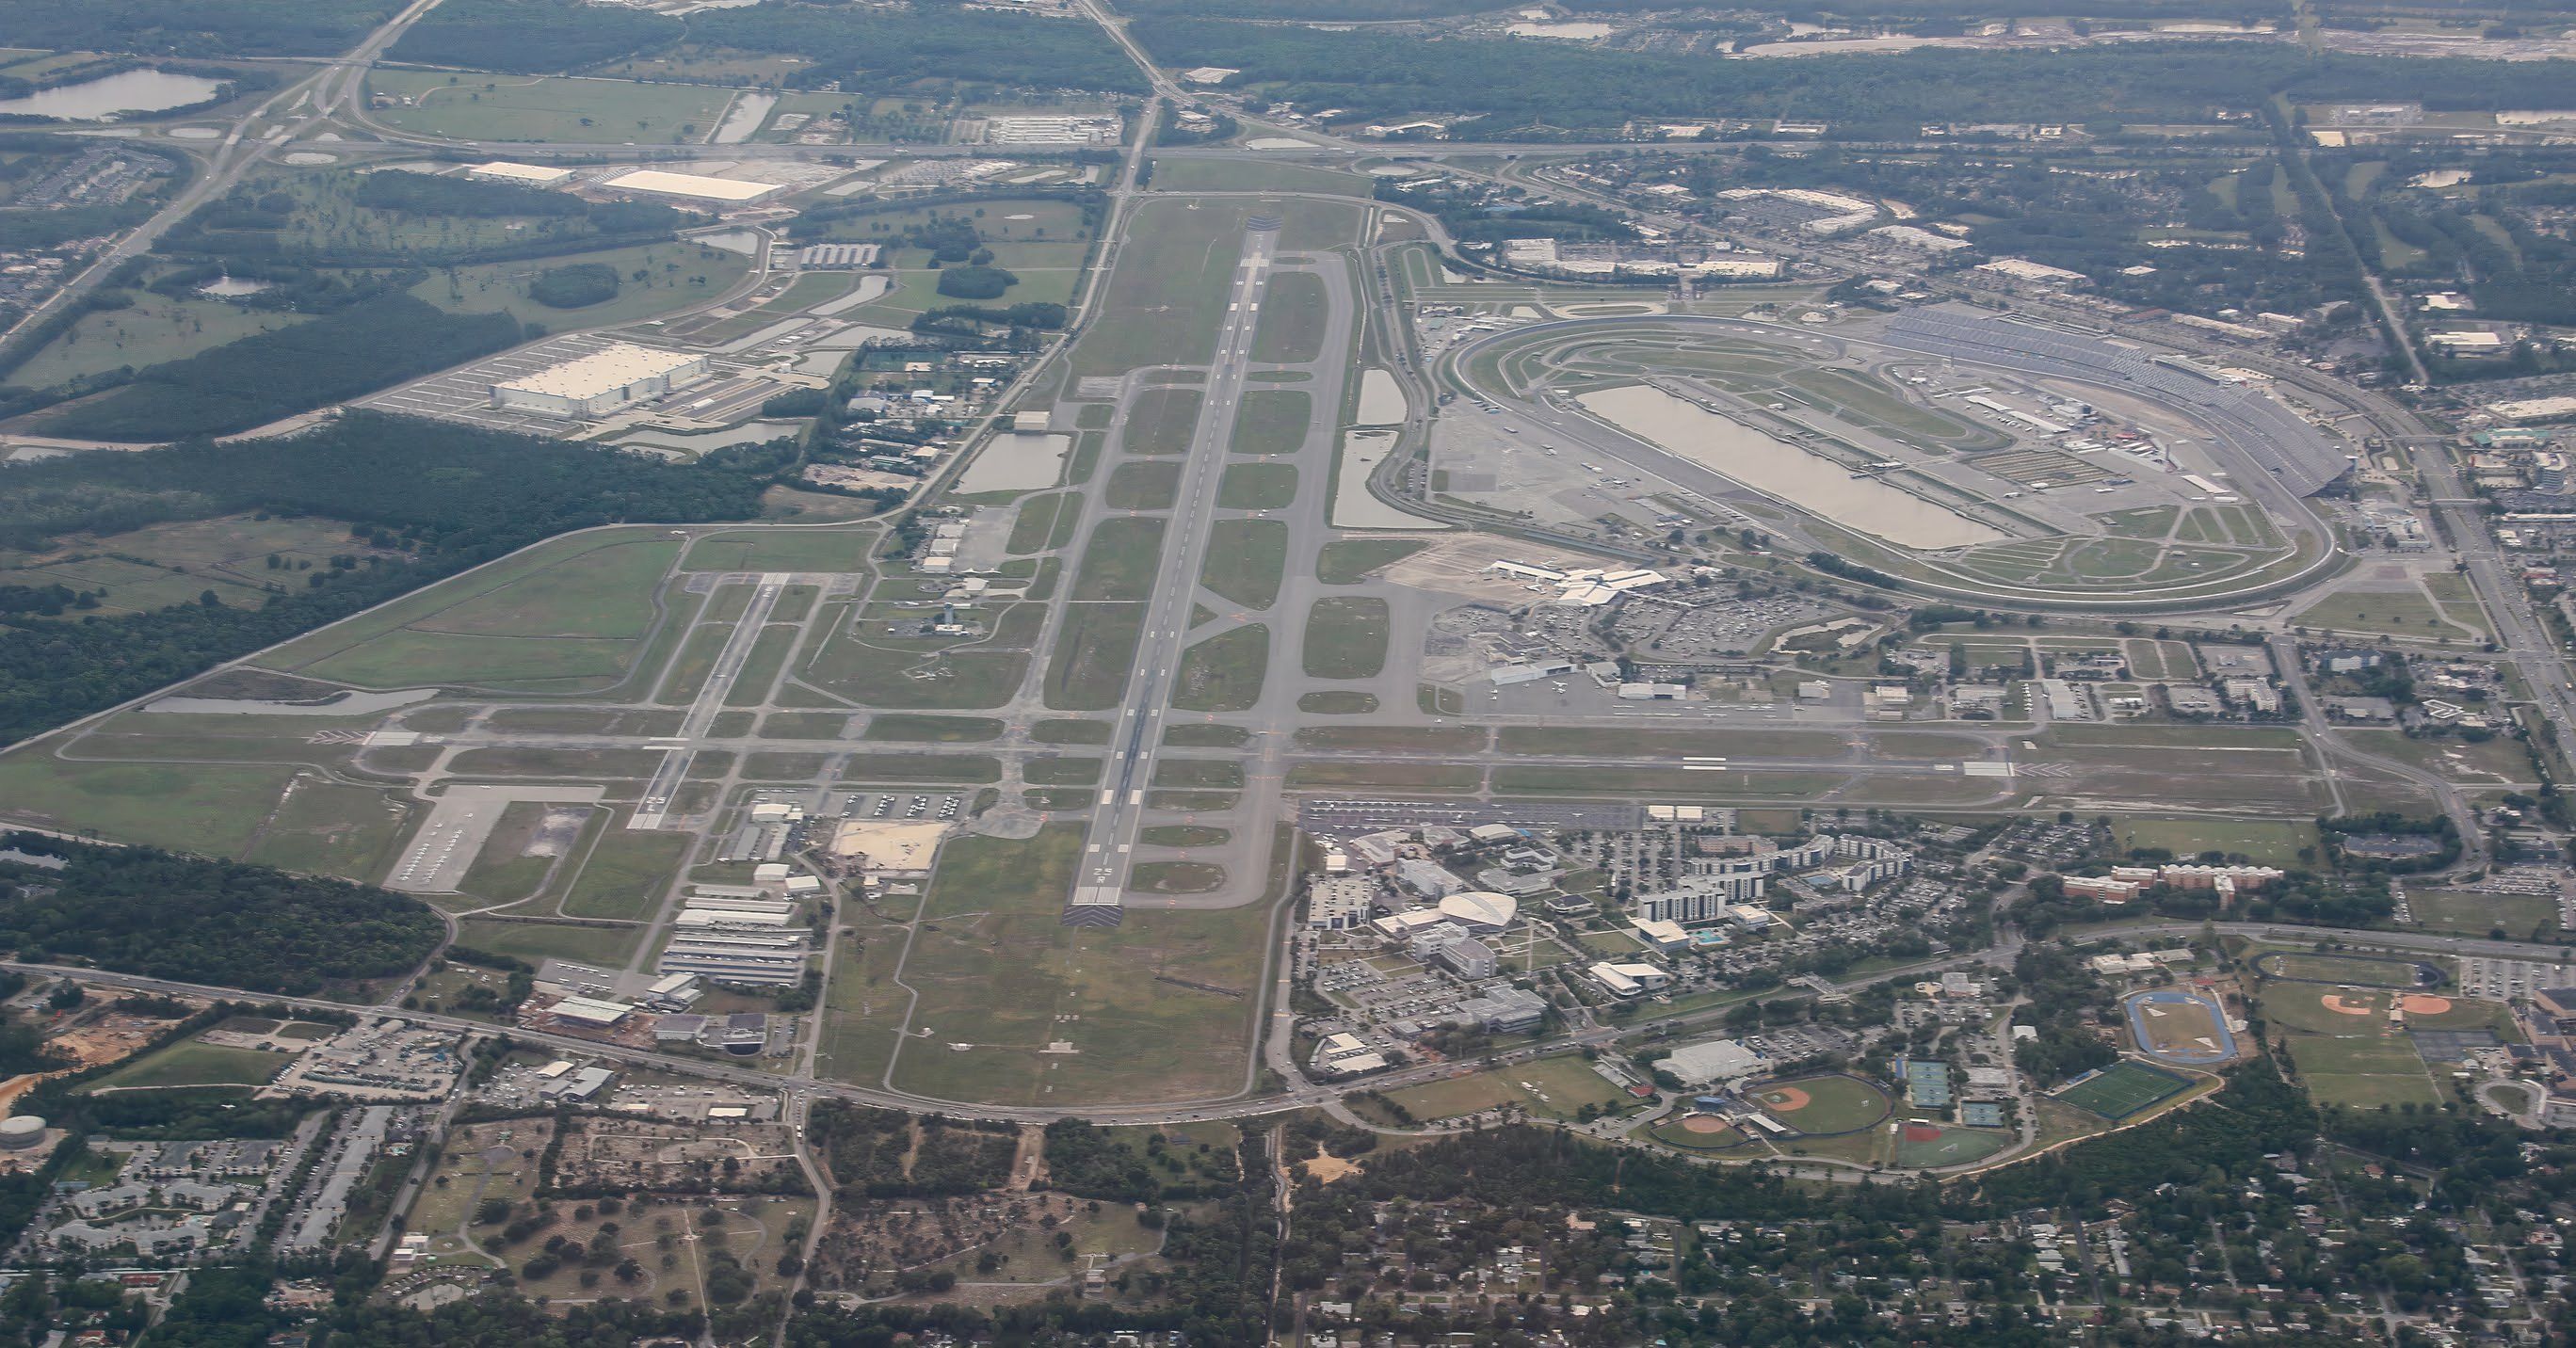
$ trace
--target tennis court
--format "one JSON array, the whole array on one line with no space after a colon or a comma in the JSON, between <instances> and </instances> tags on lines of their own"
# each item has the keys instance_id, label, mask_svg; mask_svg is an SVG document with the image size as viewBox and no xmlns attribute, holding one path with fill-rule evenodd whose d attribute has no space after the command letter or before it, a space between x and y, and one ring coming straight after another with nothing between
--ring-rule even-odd
<instances>
[{"instance_id":1,"label":"tennis court","mask_svg":"<svg viewBox=\"0 0 2576 1348\"><path fill-rule=\"evenodd\" d=\"M2123 1060L2056 1092L2055 1099L2115 1121L2126 1119L2188 1088L2190 1082L2185 1078L2142 1064Z\"/></svg>"}]
</instances>

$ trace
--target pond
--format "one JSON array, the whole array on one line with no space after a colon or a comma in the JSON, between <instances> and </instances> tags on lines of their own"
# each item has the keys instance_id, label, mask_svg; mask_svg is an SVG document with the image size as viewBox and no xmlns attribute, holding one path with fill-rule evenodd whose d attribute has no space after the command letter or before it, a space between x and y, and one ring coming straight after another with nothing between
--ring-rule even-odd
<instances>
[{"instance_id":1,"label":"pond","mask_svg":"<svg viewBox=\"0 0 2576 1348\"><path fill-rule=\"evenodd\" d=\"M0 100L0 114L47 117L77 121L109 121L125 113L150 113L197 104L212 98L223 88L221 80L141 68L41 91L17 99Z\"/></svg>"}]
</instances>

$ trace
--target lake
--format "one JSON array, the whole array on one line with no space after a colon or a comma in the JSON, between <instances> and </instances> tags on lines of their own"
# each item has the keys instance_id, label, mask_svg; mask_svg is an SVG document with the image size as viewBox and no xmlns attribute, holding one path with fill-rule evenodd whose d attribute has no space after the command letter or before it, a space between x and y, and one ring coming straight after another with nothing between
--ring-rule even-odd
<instances>
[{"instance_id":1,"label":"lake","mask_svg":"<svg viewBox=\"0 0 2576 1348\"><path fill-rule=\"evenodd\" d=\"M201 103L215 96L223 86L219 80L146 69L138 69L41 91L19 98L0 101L0 114L38 116L77 121L110 120L123 113L150 113Z\"/></svg>"}]
</instances>

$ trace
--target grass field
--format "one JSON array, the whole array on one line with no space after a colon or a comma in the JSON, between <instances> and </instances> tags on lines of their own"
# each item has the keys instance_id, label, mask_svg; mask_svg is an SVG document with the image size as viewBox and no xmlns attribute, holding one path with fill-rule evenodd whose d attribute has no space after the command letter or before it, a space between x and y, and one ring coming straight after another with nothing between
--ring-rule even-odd
<instances>
[{"instance_id":1,"label":"grass field","mask_svg":"<svg viewBox=\"0 0 2576 1348\"><path fill-rule=\"evenodd\" d=\"M1250 205L1158 199L1146 201L1132 213L1126 244L1103 293L1103 321L1094 322L1074 348L1071 371L1077 375L1109 375L1153 365L1201 363L1209 357L1225 307Z\"/></svg>"},{"instance_id":2,"label":"grass field","mask_svg":"<svg viewBox=\"0 0 2576 1348\"><path fill-rule=\"evenodd\" d=\"M406 815L384 791L306 777L294 780L244 859L285 870L373 882L383 876L394 855Z\"/></svg>"},{"instance_id":3,"label":"grass field","mask_svg":"<svg viewBox=\"0 0 2576 1348\"><path fill-rule=\"evenodd\" d=\"M1164 535L1165 521L1159 518L1113 517L1096 524L1085 551L1070 596L1076 600L1136 601L1150 597Z\"/></svg>"},{"instance_id":4,"label":"grass field","mask_svg":"<svg viewBox=\"0 0 2576 1348\"><path fill-rule=\"evenodd\" d=\"M605 831L584 861L564 899L561 910L568 916L634 920L649 917L662 898L695 841L686 834L629 830L621 827Z\"/></svg>"},{"instance_id":5,"label":"grass field","mask_svg":"<svg viewBox=\"0 0 2576 1348\"><path fill-rule=\"evenodd\" d=\"M1386 1095L1421 1121L1444 1119L1514 1105L1534 1117L1571 1119L1587 1104L1606 1111L1634 1102L1597 1073L1581 1057L1567 1054L1389 1091Z\"/></svg>"},{"instance_id":6,"label":"grass field","mask_svg":"<svg viewBox=\"0 0 2576 1348\"><path fill-rule=\"evenodd\" d=\"M1256 705L1265 677L1269 656L1269 628L1264 624L1250 624L1225 631L1186 648L1173 687L1172 704L1178 710L1209 712L1243 711Z\"/></svg>"},{"instance_id":7,"label":"grass field","mask_svg":"<svg viewBox=\"0 0 2576 1348\"><path fill-rule=\"evenodd\" d=\"M1200 582L1213 593L1251 610L1267 610L1276 600L1284 575L1289 533L1287 522L1278 520L1232 519L1216 521L1210 528L1209 542Z\"/></svg>"},{"instance_id":8,"label":"grass field","mask_svg":"<svg viewBox=\"0 0 2576 1348\"><path fill-rule=\"evenodd\" d=\"M867 740L942 743L981 742L1001 738L1006 724L995 718L892 713L870 717L863 737Z\"/></svg>"},{"instance_id":9,"label":"grass field","mask_svg":"<svg viewBox=\"0 0 2576 1348\"><path fill-rule=\"evenodd\" d=\"M176 1043L133 1061L90 1084L87 1089L97 1091L208 1086L259 1086L267 1083L294 1061L290 1054L216 1046L190 1040Z\"/></svg>"},{"instance_id":10,"label":"grass field","mask_svg":"<svg viewBox=\"0 0 2576 1348\"><path fill-rule=\"evenodd\" d=\"M464 75L379 69L369 73L366 89L396 99L395 106L377 108L373 115L393 127L418 134L476 141L610 141L657 145L693 141L712 130L730 99L730 90L705 86L580 78Z\"/></svg>"},{"instance_id":11,"label":"grass field","mask_svg":"<svg viewBox=\"0 0 2576 1348\"><path fill-rule=\"evenodd\" d=\"M1895 1155L1896 1164L1912 1167L1935 1167L1967 1164L1995 1154L2016 1141L2016 1136L2008 1131L1908 1124L1899 1132Z\"/></svg>"},{"instance_id":12,"label":"grass field","mask_svg":"<svg viewBox=\"0 0 2576 1348\"><path fill-rule=\"evenodd\" d=\"M2189 1087L2189 1080L2144 1064L2123 1060L2103 1069L2098 1075L2054 1094L2054 1099L2115 1121L2131 1117Z\"/></svg>"},{"instance_id":13,"label":"grass field","mask_svg":"<svg viewBox=\"0 0 2576 1348\"><path fill-rule=\"evenodd\" d=\"M71 831L95 830L104 838L226 857L240 856L296 771L292 766L208 764L181 766L66 761L52 757L45 740L0 757L0 810L13 820Z\"/></svg>"},{"instance_id":14,"label":"grass field","mask_svg":"<svg viewBox=\"0 0 2576 1348\"><path fill-rule=\"evenodd\" d=\"M702 535L692 541L678 567L681 571L870 573L869 549L882 532L875 525L854 525L824 529L793 528L719 531Z\"/></svg>"},{"instance_id":15,"label":"grass field","mask_svg":"<svg viewBox=\"0 0 2576 1348\"><path fill-rule=\"evenodd\" d=\"M1343 539L1326 543L1319 552L1317 567L1318 579L1326 584L1356 584L1379 569L1400 561L1427 546L1424 541L1396 539Z\"/></svg>"},{"instance_id":16,"label":"grass field","mask_svg":"<svg viewBox=\"0 0 2576 1348\"><path fill-rule=\"evenodd\" d=\"M1200 414L1202 395L1199 389L1175 386L1158 386L1145 389L1135 397L1121 433L1121 452L1130 455L1168 455L1186 452Z\"/></svg>"},{"instance_id":17,"label":"grass field","mask_svg":"<svg viewBox=\"0 0 2576 1348\"><path fill-rule=\"evenodd\" d=\"M2546 895L2516 895L2409 889L2407 900L2416 925L2428 930L2484 937L2492 930L2502 930L2514 939L2549 940L2557 935L2558 904Z\"/></svg>"},{"instance_id":18,"label":"grass field","mask_svg":"<svg viewBox=\"0 0 2576 1348\"><path fill-rule=\"evenodd\" d=\"M1115 706L1127 682L1142 627L1145 606L1139 603L1076 603L1066 605L1064 622L1046 675L1046 705L1056 710L1095 711Z\"/></svg>"},{"instance_id":19,"label":"grass field","mask_svg":"<svg viewBox=\"0 0 2576 1348\"><path fill-rule=\"evenodd\" d=\"M2287 1035L2291 1058L2298 1068L2300 1082L2318 1103L2346 1105L2359 1108L2411 1104L2429 1107L2439 1103L2440 1096L2410 1040L2402 1036L2335 1037L2295 1034Z\"/></svg>"},{"instance_id":20,"label":"grass field","mask_svg":"<svg viewBox=\"0 0 2576 1348\"><path fill-rule=\"evenodd\" d=\"M1319 358L1331 316L1324 276L1313 272L1279 272L1269 279L1256 324L1252 360L1267 364L1305 364Z\"/></svg>"},{"instance_id":21,"label":"grass field","mask_svg":"<svg viewBox=\"0 0 2576 1348\"><path fill-rule=\"evenodd\" d=\"M2448 620L2425 591L2412 587L2401 590L2342 590L2329 595L2296 615L2293 622L2301 628L2333 632L2382 634L2394 636L2466 639L2478 633Z\"/></svg>"},{"instance_id":22,"label":"grass field","mask_svg":"<svg viewBox=\"0 0 2576 1348\"><path fill-rule=\"evenodd\" d=\"M942 848L902 980L921 994L911 1022L931 1035L904 1043L891 1076L897 1087L944 1099L1062 1105L1179 1098L1237 1091L1244 1083L1268 918L1266 904L1209 912L1131 910L1117 929L1065 927L1059 917L1082 854L1083 825L1056 823L1025 840L967 836ZM1071 1054L1041 1051L1060 1039L1073 1045Z\"/></svg>"},{"instance_id":23,"label":"grass field","mask_svg":"<svg viewBox=\"0 0 2576 1348\"><path fill-rule=\"evenodd\" d=\"M542 544L301 638L263 657L267 667L371 687L404 687L436 682L530 684L571 691L566 685L601 686L615 681L637 654L653 620L655 587L677 558L679 545L659 530L590 532Z\"/></svg>"},{"instance_id":24,"label":"grass field","mask_svg":"<svg viewBox=\"0 0 2576 1348\"><path fill-rule=\"evenodd\" d=\"M1104 490L1104 504L1112 510L1168 511L1175 503L1182 464L1174 460L1136 460L1118 464L1112 470Z\"/></svg>"},{"instance_id":25,"label":"grass field","mask_svg":"<svg viewBox=\"0 0 2576 1348\"><path fill-rule=\"evenodd\" d=\"M452 313L509 312L520 315L546 315L554 328L591 328L642 321L719 296L749 272L748 256L679 240L522 260L441 268L409 289L412 295ZM546 269L591 262L615 268L623 279L616 297L578 310L554 311L528 298L528 288Z\"/></svg>"},{"instance_id":26,"label":"grass field","mask_svg":"<svg viewBox=\"0 0 2576 1348\"><path fill-rule=\"evenodd\" d=\"M2419 986L2414 963L2398 957L2368 957L2292 951L2267 954L2255 960L2257 970L2271 978L2372 988L2409 989Z\"/></svg>"},{"instance_id":27,"label":"grass field","mask_svg":"<svg viewBox=\"0 0 2576 1348\"><path fill-rule=\"evenodd\" d=\"M1872 1127L1891 1112L1893 1105L1888 1094L1871 1083L1847 1075L1833 1075L1766 1082L1747 1091L1745 1097L1781 1122L1799 1132L1816 1135L1841 1135Z\"/></svg>"},{"instance_id":28,"label":"grass field","mask_svg":"<svg viewBox=\"0 0 2576 1348\"><path fill-rule=\"evenodd\" d=\"M1298 707L1300 711L1315 714L1338 715L1363 715L1373 713L1378 709L1379 701L1374 694L1358 691L1327 690L1306 693L1299 698Z\"/></svg>"},{"instance_id":29,"label":"grass field","mask_svg":"<svg viewBox=\"0 0 2576 1348\"><path fill-rule=\"evenodd\" d=\"M466 919L458 924L458 942L490 952L512 955L535 964L552 957L599 966L620 967L631 957L642 935L642 927L598 927L532 922L501 922L484 919Z\"/></svg>"},{"instance_id":30,"label":"grass field","mask_svg":"<svg viewBox=\"0 0 2576 1348\"><path fill-rule=\"evenodd\" d=\"M1374 677L1384 669L1389 638L1390 612L1386 601L1372 597L1318 599L1309 611L1302 649L1303 669L1310 678L1362 679Z\"/></svg>"},{"instance_id":31,"label":"grass field","mask_svg":"<svg viewBox=\"0 0 2576 1348\"><path fill-rule=\"evenodd\" d=\"M1297 469L1292 465L1267 463L1240 463L1227 466L1220 480L1218 503L1221 509L1266 510L1286 509L1294 503L1298 482Z\"/></svg>"},{"instance_id":32,"label":"grass field","mask_svg":"<svg viewBox=\"0 0 2576 1348\"><path fill-rule=\"evenodd\" d=\"M151 291L128 291L133 301L128 307L95 311L82 317L8 376L5 383L18 388L45 388L79 376L99 374L130 365L136 369L185 357L237 339L305 322L307 315L250 310L219 299L174 299Z\"/></svg>"},{"instance_id":33,"label":"grass field","mask_svg":"<svg viewBox=\"0 0 2576 1348\"><path fill-rule=\"evenodd\" d=\"M2163 848L2186 860L2208 850L2243 855L2256 864L2295 865L2301 861L2301 851L2318 845L2315 824L2306 820L2170 817L2125 817L2115 823L2122 849Z\"/></svg>"},{"instance_id":34,"label":"grass field","mask_svg":"<svg viewBox=\"0 0 2576 1348\"><path fill-rule=\"evenodd\" d=\"M1254 389L1242 394L1229 443L1231 453L1250 455L1291 455L1302 448L1313 418L1312 395L1300 389Z\"/></svg>"},{"instance_id":35,"label":"grass field","mask_svg":"<svg viewBox=\"0 0 2576 1348\"><path fill-rule=\"evenodd\" d=\"M265 518L242 514L157 524L105 536L66 535L42 553L0 549L0 585L62 585L97 596L96 608L66 611L58 621L77 622L88 616L111 617L196 602L209 589L230 607L256 608L267 602L264 588L285 574L269 566L272 555L290 566L325 567L333 555L375 556L378 550L353 540L345 524L321 517Z\"/></svg>"},{"instance_id":36,"label":"grass field","mask_svg":"<svg viewBox=\"0 0 2576 1348\"><path fill-rule=\"evenodd\" d=\"M1677 1115L1658 1122L1645 1130L1646 1134L1662 1144L1686 1151L1725 1151L1746 1145L1750 1140L1742 1130L1731 1125L1714 1132L1695 1131L1684 1124L1687 1115Z\"/></svg>"}]
</instances>

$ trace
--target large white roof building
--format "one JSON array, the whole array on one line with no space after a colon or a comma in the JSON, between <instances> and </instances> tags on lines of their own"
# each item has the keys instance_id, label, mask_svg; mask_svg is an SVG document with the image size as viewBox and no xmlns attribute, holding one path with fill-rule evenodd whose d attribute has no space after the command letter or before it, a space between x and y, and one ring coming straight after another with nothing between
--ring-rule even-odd
<instances>
[{"instance_id":1,"label":"large white roof building","mask_svg":"<svg viewBox=\"0 0 2576 1348\"><path fill-rule=\"evenodd\" d=\"M491 385L492 407L576 418L601 416L640 401L659 396L705 377L709 366L702 355L618 344L564 363Z\"/></svg>"}]
</instances>

